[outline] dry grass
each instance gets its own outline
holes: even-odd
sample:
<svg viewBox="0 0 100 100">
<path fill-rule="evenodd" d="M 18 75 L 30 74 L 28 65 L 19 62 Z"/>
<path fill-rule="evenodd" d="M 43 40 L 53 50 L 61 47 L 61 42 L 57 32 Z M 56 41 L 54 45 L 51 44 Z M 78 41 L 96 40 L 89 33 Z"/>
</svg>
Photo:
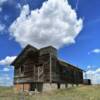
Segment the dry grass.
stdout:
<svg viewBox="0 0 100 100">
<path fill-rule="evenodd" d="M 0 100 L 100 100 L 100 86 L 98 85 L 94 86 L 82 86 L 76 87 L 65 89 L 56 90 L 51 92 L 42 93 L 29 96 L 30 95 L 24 96 L 20 94 L 15 93 L 13 89 L 14 88 L 0 88 Z"/>
</svg>

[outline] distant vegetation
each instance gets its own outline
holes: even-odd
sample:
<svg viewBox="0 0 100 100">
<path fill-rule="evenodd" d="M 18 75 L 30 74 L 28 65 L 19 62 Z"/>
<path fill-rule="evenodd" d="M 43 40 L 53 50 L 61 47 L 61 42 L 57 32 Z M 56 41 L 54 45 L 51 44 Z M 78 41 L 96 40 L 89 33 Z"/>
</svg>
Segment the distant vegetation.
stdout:
<svg viewBox="0 0 100 100">
<path fill-rule="evenodd" d="M 0 90 L 0 100 L 100 100 L 100 86 L 98 85 L 94 86 L 82 86 L 65 89 L 63 89 L 52 91 L 51 91 L 44 93 L 34 94 L 32 95 L 24 94 L 24 96 L 19 93 L 16 93 L 12 87 L 11 88 L 7 88 L 1 87 Z"/>
</svg>

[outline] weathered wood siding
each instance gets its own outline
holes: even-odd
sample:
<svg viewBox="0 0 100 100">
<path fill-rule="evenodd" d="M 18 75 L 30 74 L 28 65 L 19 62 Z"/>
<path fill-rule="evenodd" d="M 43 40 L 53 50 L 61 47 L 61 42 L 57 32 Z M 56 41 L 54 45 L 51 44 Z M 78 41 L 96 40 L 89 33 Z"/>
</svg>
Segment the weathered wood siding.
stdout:
<svg viewBox="0 0 100 100">
<path fill-rule="evenodd" d="M 71 65 L 66 63 L 62 63 L 59 59 L 58 61 L 57 54 L 57 50 L 54 48 L 50 46 L 49 47 L 43 48 L 39 50 L 33 48 L 33 52 L 31 48 L 29 49 L 28 47 L 28 51 L 27 51 L 21 55 L 21 58 L 16 60 L 14 63 L 15 63 L 14 82 L 15 84 L 19 83 L 20 84 L 30 83 L 30 86 L 33 87 L 34 87 L 33 83 L 39 83 L 37 84 L 42 83 L 40 84 L 45 83 L 56 83 L 61 84 L 65 83 L 65 84 L 69 83 L 74 84 L 78 84 L 83 83 L 83 75 L 82 70 L 78 69 Z"/>
<path fill-rule="evenodd" d="M 77 69 L 78 68 L 74 68 L 70 65 L 66 65 L 66 66 L 59 65 L 60 67 L 60 78 L 62 82 L 64 82 L 74 84 L 82 84 L 83 82 L 83 75 L 82 71 Z"/>
<path fill-rule="evenodd" d="M 43 75 L 42 76 L 44 80 L 43 82 L 50 82 L 50 54 L 42 54 L 39 58 L 39 63 L 42 64 L 43 68 Z"/>
<path fill-rule="evenodd" d="M 15 76 L 14 74 L 15 78 L 15 81 L 21 82 L 25 82 L 25 80 L 31 82 L 49 82 L 50 80 L 50 55 L 49 54 L 45 54 L 40 56 L 39 55 L 38 62 L 39 63 L 34 62 L 34 56 L 33 58 L 27 57 L 24 63 L 18 67 L 15 67 Z"/>
</svg>

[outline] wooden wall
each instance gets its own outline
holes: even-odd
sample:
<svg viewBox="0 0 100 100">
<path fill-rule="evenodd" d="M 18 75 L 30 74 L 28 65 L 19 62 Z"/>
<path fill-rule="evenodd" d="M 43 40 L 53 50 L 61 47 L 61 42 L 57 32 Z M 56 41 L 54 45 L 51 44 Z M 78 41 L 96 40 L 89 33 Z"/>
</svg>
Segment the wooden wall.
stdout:
<svg viewBox="0 0 100 100">
<path fill-rule="evenodd" d="M 38 57 L 38 63 L 35 63 L 34 60 L 35 57 L 31 58 L 33 57 L 29 58 L 31 57 L 27 57 L 24 63 L 18 67 L 15 67 L 15 79 L 18 80 L 16 79 L 21 80 L 23 80 L 21 79 L 26 80 L 27 78 L 31 78 L 31 82 L 33 80 L 35 82 L 40 82 L 38 81 L 43 82 L 49 82 L 50 80 L 50 55 L 49 54 L 45 54 Z M 39 72 L 39 80 L 38 78 L 37 74 L 38 76 L 38 74 L 38 70 Z"/>
<path fill-rule="evenodd" d="M 67 64 L 64 65 L 58 62 L 60 61 L 57 58 L 57 53 L 56 49 L 52 48 L 48 47 L 50 48 L 42 49 L 40 49 L 40 51 L 34 53 L 30 52 L 26 55 L 26 57 L 22 63 L 16 65 L 18 66 L 15 66 L 15 83 L 18 82 L 16 83 L 20 82 L 19 83 L 27 82 L 31 83 L 29 82 L 44 82 L 44 83 L 48 82 L 63 83 L 67 83 L 78 84 L 83 82 L 83 75 L 82 71 Z M 18 80 L 20 81 L 17 81 Z"/>
<path fill-rule="evenodd" d="M 67 66 L 61 66 L 61 70 L 60 74 L 61 80 L 68 83 L 77 84 L 82 84 L 83 82 L 83 72 L 82 71 L 75 68 L 71 68 L 71 66 L 65 67 Z"/>
</svg>

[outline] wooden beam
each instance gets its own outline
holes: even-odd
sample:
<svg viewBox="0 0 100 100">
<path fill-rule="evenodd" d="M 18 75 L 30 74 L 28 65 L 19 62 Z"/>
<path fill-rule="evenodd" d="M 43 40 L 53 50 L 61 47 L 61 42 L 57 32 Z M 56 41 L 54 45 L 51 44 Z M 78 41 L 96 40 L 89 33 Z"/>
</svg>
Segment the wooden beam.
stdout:
<svg viewBox="0 0 100 100">
<path fill-rule="evenodd" d="M 51 56 L 51 52 L 50 54 L 50 84 L 52 81 L 52 63 Z"/>
</svg>

